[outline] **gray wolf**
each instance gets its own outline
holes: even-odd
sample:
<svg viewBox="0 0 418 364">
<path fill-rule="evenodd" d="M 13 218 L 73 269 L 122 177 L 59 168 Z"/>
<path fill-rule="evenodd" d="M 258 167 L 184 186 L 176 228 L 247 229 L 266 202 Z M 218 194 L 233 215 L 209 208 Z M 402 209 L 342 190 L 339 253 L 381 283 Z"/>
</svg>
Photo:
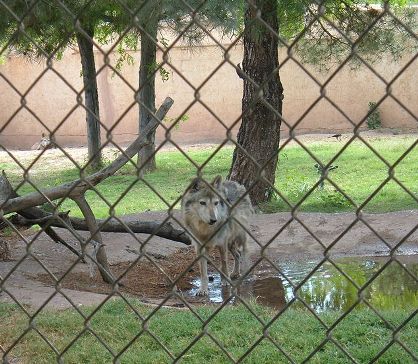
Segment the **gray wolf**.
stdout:
<svg viewBox="0 0 418 364">
<path fill-rule="evenodd" d="M 245 187 L 233 181 L 222 181 L 222 176 L 217 176 L 210 184 L 199 178 L 194 179 L 185 192 L 181 205 L 183 220 L 192 238 L 193 243 L 197 255 L 201 255 L 199 262 L 201 285 L 197 295 L 204 296 L 208 295 L 208 280 L 206 252 L 216 247 L 219 249 L 221 260 L 222 283 L 227 284 L 229 279 L 235 279 L 240 276 L 243 267 L 247 262 L 247 253 L 248 235 L 246 231 L 248 224 L 248 218 L 252 215 L 253 211 L 250 199 L 246 191 Z M 234 258 L 234 267 L 231 277 L 229 274 L 227 264 L 229 250 Z"/>
</svg>

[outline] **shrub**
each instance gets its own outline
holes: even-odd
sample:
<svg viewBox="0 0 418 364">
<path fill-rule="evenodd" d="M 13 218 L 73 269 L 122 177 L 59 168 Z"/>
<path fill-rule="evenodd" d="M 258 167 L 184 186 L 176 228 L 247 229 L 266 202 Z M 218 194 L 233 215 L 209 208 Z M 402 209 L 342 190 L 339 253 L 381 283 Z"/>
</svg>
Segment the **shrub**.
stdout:
<svg viewBox="0 0 418 364">
<path fill-rule="evenodd" d="M 381 127 L 381 120 L 379 111 L 377 107 L 376 108 L 377 103 L 375 102 L 369 102 L 368 107 L 369 105 L 369 114 L 367 118 L 367 123 L 368 129 L 369 129 L 373 130 Z"/>
</svg>

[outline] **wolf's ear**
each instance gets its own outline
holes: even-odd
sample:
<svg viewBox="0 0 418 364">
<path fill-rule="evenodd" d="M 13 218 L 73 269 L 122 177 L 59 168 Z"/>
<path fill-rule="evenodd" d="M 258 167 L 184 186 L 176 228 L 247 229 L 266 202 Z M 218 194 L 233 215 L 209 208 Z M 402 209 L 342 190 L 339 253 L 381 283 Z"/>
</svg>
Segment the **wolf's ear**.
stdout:
<svg viewBox="0 0 418 364">
<path fill-rule="evenodd" d="M 218 175 L 212 182 L 211 185 L 215 188 L 217 189 L 220 188 L 222 181 L 222 176 Z"/>
<path fill-rule="evenodd" d="M 198 178 L 193 179 L 190 185 L 189 191 L 190 190 L 192 192 L 196 192 L 204 188 L 204 183 L 201 179 L 197 177 Z"/>
</svg>

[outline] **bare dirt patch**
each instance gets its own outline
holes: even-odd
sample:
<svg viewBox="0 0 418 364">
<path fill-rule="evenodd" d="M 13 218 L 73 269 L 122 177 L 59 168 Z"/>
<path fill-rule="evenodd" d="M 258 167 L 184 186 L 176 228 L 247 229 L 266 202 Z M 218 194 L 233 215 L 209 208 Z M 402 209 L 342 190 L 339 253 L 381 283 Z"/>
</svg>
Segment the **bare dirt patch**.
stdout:
<svg viewBox="0 0 418 364">
<path fill-rule="evenodd" d="M 137 261 L 131 262 L 122 262 L 111 265 L 112 271 L 118 279 L 121 284 L 117 290 L 140 299 L 144 302 L 156 302 L 160 299 L 170 296 L 173 292 L 182 296 L 190 303 L 200 303 L 205 302 L 204 298 L 191 296 L 188 292 L 193 288 L 192 280 L 196 278 L 199 271 L 198 265 L 195 258 L 194 248 L 191 247 L 181 248 L 168 256 L 154 254 L 154 257 L 146 258 L 142 258 Z M 99 273 L 96 273 L 92 278 L 88 272 L 78 272 L 65 275 L 60 283 L 61 287 L 68 289 L 105 294 L 112 294 L 112 287 L 108 284 L 104 283 Z M 51 286 L 55 285 L 55 281 L 49 273 L 35 275 L 31 278 Z M 176 297 L 172 297 L 167 303 L 178 306 L 182 305 L 181 300 Z M 215 252 L 211 252 L 211 259 L 217 264 L 219 264 L 219 255 Z M 209 279 L 213 278 L 210 273 L 214 270 L 209 261 Z M 63 277 L 56 274 L 56 278 L 60 279 Z"/>
<path fill-rule="evenodd" d="M 31 234 L 32 230 L 24 228 L 17 229 L 16 231 L 13 231 L 8 227 L 4 225 L 0 231 L 0 261 L 8 261 L 12 260 L 12 256 L 11 247 L 13 243 L 17 243 L 21 239 Z"/>
<path fill-rule="evenodd" d="M 146 258 L 142 258 L 137 261 L 131 262 L 122 262 L 111 265 L 112 271 L 119 280 L 121 284 L 119 291 L 133 295 L 144 300 L 165 297 L 174 291 L 183 292 L 192 288 L 191 281 L 196 274 L 197 264 L 193 264 L 194 256 L 193 248 L 183 248 L 178 250 L 169 256 L 157 255 L 157 259 L 151 256 L 150 260 Z M 104 283 L 99 274 L 97 273 L 92 277 L 86 272 L 69 273 L 62 279 L 61 284 L 63 288 L 108 294 L 112 292 L 112 287 L 108 284 Z M 39 274 L 34 278 L 48 285 L 54 285 L 55 283 L 50 274 Z M 58 280 L 63 276 L 57 275 Z"/>
</svg>

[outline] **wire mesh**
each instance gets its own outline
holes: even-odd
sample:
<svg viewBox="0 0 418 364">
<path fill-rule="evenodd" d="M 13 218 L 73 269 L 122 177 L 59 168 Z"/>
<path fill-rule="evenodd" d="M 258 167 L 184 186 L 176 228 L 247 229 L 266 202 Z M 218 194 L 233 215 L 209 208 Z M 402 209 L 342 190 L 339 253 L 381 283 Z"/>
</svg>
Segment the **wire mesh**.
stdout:
<svg viewBox="0 0 418 364">
<path fill-rule="evenodd" d="M 400 250 L 418 228 L 415 223 L 399 241 L 391 241 L 375 227 L 363 210 L 389 183 L 393 183 L 409 196 L 416 209 L 417 195 L 394 171 L 416 148 L 418 138 L 393 161 L 385 158 L 363 133 L 369 116 L 386 100 L 390 99 L 398 105 L 416 122 L 417 118 L 412 105 L 408 105 L 392 92 L 393 85 L 416 60 L 417 35 L 410 22 L 404 22 L 396 2 L 386 2 L 379 8 L 350 1 L 304 1 L 286 6 L 273 0 L 221 3 L 208 1 L 134 2 L 119 0 L 101 3 L 94 1 L 0 1 L 4 19 L 0 24 L 5 35 L 0 40 L 0 57 L 14 51 L 35 54 L 45 66 L 24 92 L 0 69 L 0 77 L 15 93 L 21 104 L 1 125 L 0 133 L 12 125 L 18 114 L 23 110 L 39 123 L 53 141 L 61 128 L 80 108 L 97 121 L 106 134 L 99 151 L 104 153 L 111 146 L 128 165 L 127 170 L 136 177 L 124 185 L 115 201 L 106 196 L 106 191 L 97 187 L 100 180 L 90 174 L 91 159 L 82 163 L 61 143 L 53 142 L 54 146 L 78 172 L 76 180 L 66 185 L 65 193 L 53 192 L 54 187 L 39 185 L 31 172 L 47 155 L 47 148 L 30 155 L 30 163 L 23 163 L 13 149 L 1 146 L 14 168 L 20 169 L 21 177 L 13 176 L 13 189 L 2 185 L 2 223 L 16 238 L 12 245 L 20 247 L 18 258 L 5 264 L 0 277 L 0 298 L 9 301 L 26 319 L 25 324 L 10 329 L 12 340 L 0 341 L 3 362 L 20 362 L 19 355 L 30 360 L 33 353 L 24 353 L 20 347 L 35 335 L 57 362 L 65 362 L 89 335 L 94 338 L 111 362 L 132 362 L 131 349 L 139 362 L 193 362 L 194 349 L 205 344 L 211 352 L 219 351 L 226 362 L 321 362 L 321 353 L 327 350 L 336 362 L 364 363 L 364 358 L 350 350 L 350 341 L 344 340 L 338 331 L 346 318 L 364 306 L 383 323 L 391 335 L 367 361 L 380 361 L 395 346 L 407 354 L 405 361 L 417 362 L 417 342 L 404 343 L 402 331 L 416 319 L 416 307 L 395 322 L 371 302 L 367 294 L 371 286 L 389 267 L 396 265 L 417 286 L 417 273 L 402 262 Z M 138 106 L 144 112 L 152 113 L 151 124 L 165 131 L 165 138 L 155 147 L 154 156 L 165 147 L 174 148 L 215 197 L 222 200 L 223 196 L 204 175 L 208 166 L 214 162 L 223 148 L 232 146 L 257 168 L 257 178 L 246 185 L 247 191 L 235 201 L 224 201 L 229 211 L 239 210 L 242 202 L 262 183 L 268 186 L 269 196 L 282 202 L 289 214 L 282 222 L 274 222 L 278 228 L 270 238 L 260 241 L 252 226 L 248 226 L 232 215 L 217 228 L 219 232 L 231 220 L 249 237 L 255 253 L 245 274 L 235 282 L 218 265 L 218 258 L 204 249 L 217 233 L 202 243 L 177 212 L 184 191 L 194 185 L 183 186 L 175 198 L 162 193 L 143 172 L 148 161 L 135 162 L 133 154 L 114 140 L 114 132 L 124 121 L 125 116 Z M 280 141 L 279 149 L 262 159 L 249 153 L 233 134 L 249 110 L 245 110 L 231 123 L 226 122 L 202 95 L 202 90 L 226 64 L 256 92 L 249 108 L 261 104 L 272 115 L 273 123 L 288 127 L 289 137 Z M 132 92 L 132 101 L 110 127 L 84 101 L 89 85 L 78 88 L 56 67 L 65 46 L 74 46 L 76 35 L 88 41 L 103 60 L 103 64 L 95 70 L 94 79 L 107 69 Z M 360 120 L 355 119 L 327 94 L 327 88 L 353 59 L 385 85 L 385 93 Z M 384 165 L 387 175 L 367 197 L 359 202 L 333 180 L 331 171 L 342 156 L 359 141 Z M 231 50 L 245 42 L 247 24 L 243 19 L 251 13 L 260 33 L 267 32 L 287 52 L 260 84 L 231 60 Z M 329 103 L 350 125 L 352 132 L 341 142 L 339 150 L 324 162 L 315 149 L 296 133 L 302 122 L 323 101 Z M 294 64 L 320 89 L 319 94 L 293 123 L 267 99 L 265 91 L 287 64 Z M 369 276 L 359 282 L 332 253 L 334 248 L 359 225 L 385 246 L 388 259 Z M 207 111 L 225 130 L 225 136 L 203 161 L 196 159 L 172 135 L 184 116 L 197 105 Z M 407 60 L 390 79 L 385 78 L 362 52 L 362 46 L 382 22 L 394 27 L 412 43 Z M 272 182 L 264 173 L 269 164 L 288 150 L 292 144 L 301 149 L 317 167 L 320 177 L 295 200 L 279 188 L 280 164 L 277 169 L 277 180 Z M 345 223 L 331 241 L 325 241 L 300 213 L 305 203 L 323 186 L 326 182 L 350 207 Z M 142 96 L 153 77 L 165 72 L 167 66 L 194 92 L 194 98 L 170 125 Z M 320 247 L 321 257 L 297 280 L 268 252 L 277 238 L 284 235 L 294 224 Z M 337 272 L 354 289 L 356 299 L 334 316 L 324 315 L 302 291 L 325 265 Z M 210 40 L 224 56 L 197 86 L 168 54 L 191 34 Z M 74 94 L 75 102 L 66 114 L 51 127 L 43 121 L 44 115 L 31 106 L 28 96 L 50 71 Z M 135 39 L 148 38 L 162 55 L 161 62 L 149 65 L 147 82 L 137 88 L 111 60 L 116 52 L 127 58 L 125 48 L 133 34 Z M 118 214 L 119 203 L 139 185 L 160 200 L 166 211 L 147 235 L 137 233 L 135 224 Z M 241 291 L 243 287 L 264 264 L 286 285 L 289 295 L 279 309 L 266 311 Z M 210 299 L 197 300 L 177 288 L 180 282 L 196 275 L 195 267 L 203 259 L 211 265 L 212 276 L 219 276 L 230 288 L 221 301 L 204 312 L 200 307 Z M 178 229 L 177 241 L 198 246 L 195 254 L 173 276 L 149 248 L 163 229 Z M 298 49 L 308 38 L 329 36 L 329 49 L 337 43 L 345 44 L 337 62 L 321 80 L 301 58 Z M 317 344 L 302 351 L 271 332 L 287 315 L 308 314 L 319 327 Z M 79 303 L 80 297 L 68 290 L 65 281 L 85 261 L 89 262 L 90 270 L 100 269 L 108 294 L 102 295 L 87 310 Z M 124 280 L 139 263 L 149 267 L 169 289 L 149 306 L 137 303 L 132 297 Z M 73 250 L 79 253 L 68 258 L 68 266 L 60 272 L 51 269 L 49 261 L 36 253 L 35 245 L 58 226 L 68 231 L 65 240 L 75 240 Z M 172 319 L 164 308 L 174 302 L 195 320 L 194 334 L 174 349 L 158 332 L 158 323 Z M 106 266 L 106 248 L 115 237 L 104 235 L 112 222 L 138 246 L 137 254 L 121 272 L 112 274 L 113 266 Z M 233 340 L 240 341 L 238 337 L 225 337 L 214 329 L 226 316 L 236 315 L 230 307 L 240 307 L 257 328 L 251 334 L 251 341 L 238 350 L 231 350 Z M 44 286 L 31 282 L 41 293 L 40 303 L 32 307 L 16 287 L 16 276 L 21 276 L 29 259 L 42 268 L 54 289 L 45 291 Z M 58 298 L 65 300 L 82 325 L 71 329 L 70 339 L 58 345 L 56 337 L 45 328 L 45 312 L 52 326 L 58 313 L 50 308 Z M 135 327 L 125 327 L 122 313 L 117 313 L 123 331 L 129 332 L 115 344 L 100 328 L 101 320 L 116 320 L 105 316 L 114 299 L 123 304 L 125 312 L 135 316 Z M 304 19 L 300 30 L 289 39 L 272 26 L 263 10 L 266 4 L 279 12 L 279 27 L 301 20 L 291 18 L 292 6 L 301 8 Z M 170 42 L 156 40 L 149 27 L 156 15 L 163 27 L 175 29 L 176 34 Z M 234 36 L 227 46 L 213 31 L 218 25 L 215 20 L 226 23 L 234 19 Z M 69 200 L 73 200 L 80 207 L 87 223 L 82 229 L 64 212 Z M 87 192 L 108 209 L 107 217 L 97 222 L 91 209 L 84 196 Z M 39 229 L 28 235 L 22 229 L 17 218 L 11 215 L 16 212 Z M 90 35 L 86 27 L 94 23 L 107 29 L 107 34 Z M 62 32 L 52 33 L 49 23 L 58 19 L 63 21 Z M 136 139 L 144 146 L 148 145 L 151 126 Z M 251 356 L 258 351 L 269 353 L 275 351 L 280 359 L 264 356 L 256 360 Z M 145 345 L 153 346 L 153 358 L 141 357 Z M 78 360 L 96 362 L 94 354 L 86 351 Z M 41 205 L 44 209 L 40 217 L 30 208 Z M 22 190 L 31 192 L 32 200 L 28 200 L 28 193 L 17 195 Z M 297 335 L 307 335 L 301 326 Z M 27 205 L 18 204 L 26 197 Z M 173 174 L 180 173 L 173 164 Z M 331 344 L 335 351 L 326 349 Z"/>
</svg>

